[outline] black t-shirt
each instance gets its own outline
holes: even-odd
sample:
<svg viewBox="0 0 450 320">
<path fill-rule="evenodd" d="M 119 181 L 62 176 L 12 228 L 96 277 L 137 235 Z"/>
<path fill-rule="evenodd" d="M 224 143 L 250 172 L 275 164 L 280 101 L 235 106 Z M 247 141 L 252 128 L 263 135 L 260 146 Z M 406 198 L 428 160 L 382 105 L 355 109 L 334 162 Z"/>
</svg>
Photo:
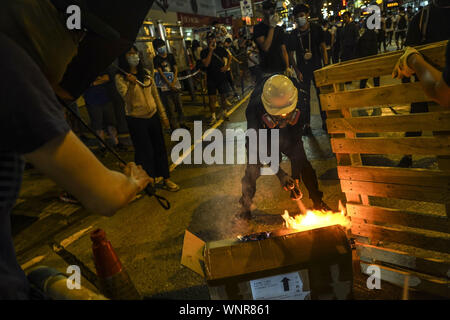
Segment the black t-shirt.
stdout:
<svg viewBox="0 0 450 320">
<path fill-rule="evenodd" d="M 159 54 L 154 57 L 153 61 L 154 67 L 155 69 L 160 68 L 161 68 L 163 72 L 174 72 L 174 66 L 176 66 L 176 61 L 173 55 L 173 54 L 168 53 L 166 57 L 165 58 L 159 55 Z"/>
<path fill-rule="evenodd" d="M 213 52 L 209 66 L 206 68 L 207 74 L 207 81 L 213 81 L 215 82 L 224 80 L 226 74 L 219 69 L 225 66 L 225 59 L 228 58 L 228 52 L 222 47 L 216 47 Z M 209 47 L 201 51 L 200 55 L 201 59 L 205 59 L 209 53 Z"/>
<path fill-rule="evenodd" d="M 436 42 L 450 39 L 450 8 L 438 8 L 431 4 L 420 11 L 413 17 L 409 25 L 406 38 L 405 45 L 410 46 L 414 46 Z M 428 23 L 426 18 L 428 9 L 429 11 Z M 422 40 L 422 34 L 424 30 L 425 36 Z M 420 22 L 422 16 L 422 26 Z"/>
<path fill-rule="evenodd" d="M 286 36 L 283 28 L 279 26 L 275 26 L 273 39 L 270 47 L 268 51 L 266 52 L 262 49 L 256 40 L 262 36 L 267 37 L 270 27 L 263 22 L 261 22 L 254 27 L 254 32 L 253 36 L 256 43 L 260 51 L 260 66 L 263 72 L 268 73 L 277 73 L 284 72 L 287 66 L 285 64 L 282 53 L 282 45 L 286 45 Z"/>
<path fill-rule="evenodd" d="M 323 29 L 318 25 L 314 23 L 310 23 L 310 28 L 302 32 L 298 28 L 291 32 L 288 43 L 288 50 L 296 52 L 297 65 L 300 71 L 305 70 L 316 70 L 321 68 L 322 64 L 322 56 L 320 44 L 325 41 L 325 37 Z M 306 51 L 310 51 L 312 53 L 312 57 L 309 61 L 304 59 L 304 55 Z"/>
<path fill-rule="evenodd" d="M 22 177 L 24 161 L 22 155 L 34 151 L 49 141 L 69 131 L 69 127 L 64 118 L 64 114 L 56 97 L 48 82 L 37 65 L 21 47 L 0 32 L 0 69 L 2 73 L 0 88 L 0 99 L 1 103 L 0 112 L 0 300 L 7 299 L 28 299 L 30 294 L 28 282 L 16 259 L 11 232 L 10 213 L 19 193 Z"/>
<path fill-rule="evenodd" d="M 443 72 L 443 78 L 447 85 L 450 86 L 450 41 L 447 42 L 446 53 L 446 59 L 445 66 Z"/>
</svg>

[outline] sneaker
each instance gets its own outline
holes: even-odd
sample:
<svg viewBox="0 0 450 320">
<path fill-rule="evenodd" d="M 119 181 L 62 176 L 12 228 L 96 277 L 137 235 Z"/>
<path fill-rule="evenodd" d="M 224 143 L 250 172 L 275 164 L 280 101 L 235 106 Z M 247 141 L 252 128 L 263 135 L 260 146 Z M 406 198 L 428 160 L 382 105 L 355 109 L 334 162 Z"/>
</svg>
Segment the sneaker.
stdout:
<svg viewBox="0 0 450 320">
<path fill-rule="evenodd" d="M 170 180 L 169 179 L 165 179 L 162 188 L 168 191 L 175 192 L 179 191 L 180 189 L 180 187 L 176 184 Z"/>
<path fill-rule="evenodd" d="M 405 155 L 400 161 L 398 165 L 398 167 L 405 168 L 411 168 L 412 166 L 412 156 L 410 155 Z"/>
<path fill-rule="evenodd" d="M 70 194 L 68 192 L 64 192 L 59 195 L 59 199 L 64 202 L 69 203 L 75 204 L 79 204 L 79 201 Z"/>
<path fill-rule="evenodd" d="M 313 207 L 314 210 L 331 211 L 333 210 L 322 200 L 321 200 L 317 202 L 314 202 Z"/>
<path fill-rule="evenodd" d="M 213 114 L 209 120 L 209 124 L 210 126 L 214 125 L 217 121 L 215 114 Z"/>
</svg>

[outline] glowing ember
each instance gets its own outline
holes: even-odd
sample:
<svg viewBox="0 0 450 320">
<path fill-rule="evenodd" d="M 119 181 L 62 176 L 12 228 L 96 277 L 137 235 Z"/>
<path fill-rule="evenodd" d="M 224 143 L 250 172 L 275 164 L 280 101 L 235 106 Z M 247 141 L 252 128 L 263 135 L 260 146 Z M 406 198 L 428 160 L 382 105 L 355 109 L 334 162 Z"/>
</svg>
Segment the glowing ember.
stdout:
<svg viewBox="0 0 450 320">
<path fill-rule="evenodd" d="M 338 224 L 347 228 L 351 225 L 349 219 L 345 215 L 343 210 L 339 213 L 338 211 L 337 213 L 330 211 L 308 210 L 306 215 L 298 215 L 294 217 L 289 216 L 289 214 L 286 209 L 282 217 L 285 221 L 285 225 L 287 228 L 294 229 L 297 231 L 304 231 Z"/>
</svg>

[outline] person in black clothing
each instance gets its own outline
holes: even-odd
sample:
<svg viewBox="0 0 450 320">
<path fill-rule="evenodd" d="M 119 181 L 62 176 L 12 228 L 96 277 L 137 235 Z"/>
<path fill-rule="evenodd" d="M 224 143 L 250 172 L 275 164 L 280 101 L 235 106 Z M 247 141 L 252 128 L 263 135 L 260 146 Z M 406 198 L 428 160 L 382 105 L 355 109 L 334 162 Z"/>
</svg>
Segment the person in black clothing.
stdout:
<svg viewBox="0 0 450 320">
<path fill-rule="evenodd" d="M 274 75 L 265 79 L 255 87 L 246 110 L 247 128 L 257 130 L 263 129 L 274 130 L 279 130 L 279 145 L 280 159 L 283 152 L 290 160 L 292 175 L 290 176 L 280 168 L 276 174 L 283 188 L 288 189 L 293 186 L 298 190 L 297 194 L 301 196 L 299 189 L 299 180 L 302 179 L 309 193 L 315 210 L 331 210 L 322 200 L 323 194 L 319 189 L 317 177 L 314 170 L 306 156 L 302 140 L 302 124 L 298 113 L 301 113 L 308 97 L 301 93 L 300 86 L 296 78 L 289 78 L 283 75 Z M 248 140 L 246 146 L 248 159 L 258 159 L 256 164 L 248 164 L 242 182 L 242 196 L 239 201 L 242 206 L 238 217 L 245 219 L 250 219 L 252 201 L 256 191 L 256 181 L 260 177 L 262 165 L 258 156 L 258 147 L 250 148 Z M 271 133 L 267 132 L 267 150 L 271 150 Z"/>
<path fill-rule="evenodd" d="M 353 59 L 356 57 L 356 51 L 357 41 L 359 36 L 358 27 L 356 23 L 351 20 L 351 13 L 346 10 L 343 15 L 344 24 L 340 34 L 340 57 L 341 61 L 345 61 Z"/>
<path fill-rule="evenodd" d="M 208 33 L 207 36 L 208 44 L 208 48 L 202 50 L 200 55 L 202 60 L 203 65 L 206 69 L 207 75 L 207 87 L 209 99 L 209 104 L 211 115 L 210 124 L 216 123 L 216 115 L 215 110 L 217 98 L 216 95 L 218 90 L 220 97 L 221 111 L 222 117 L 226 120 L 228 119 L 226 115 L 226 94 L 228 93 L 228 89 L 226 76 L 226 72 L 229 68 L 231 62 L 231 58 L 227 51 L 222 47 L 216 47 L 216 38 L 214 33 Z"/>
<path fill-rule="evenodd" d="M 323 33 L 324 31 L 324 37 L 327 53 L 328 59 L 330 63 L 331 58 L 331 54 L 332 54 L 331 50 L 332 40 L 333 37 L 330 24 L 328 21 L 324 20 L 322 23 Z"/>
<path fill-rule="evenodd" d="M 322 111 L 319 96 L 320 92 L 319 88 L 315 85 L 314 71 L 322 67 L 322 58 L 325 64 L 328 64 L 328 57 L 323 29 L 317 24 L 308 21 L 309 13 L 309 7 L 303 4 L 299 4 L 294 7 L 293 12 L 298 27 L 289 35 L 288 46 L 290 61 L 293 66 L 298 78 L 307 94 L 309 98 L 302 114 L 302 118 L 305 125 L 304 129 L 307 136 L 312 133 L 310 126 L 310 87 L 312 82 L 316 91 L 322 118 L 322 127 L 326 132 L 326 112 Z M 296 63 L 294 60 L 294 52 L 295 53 Z"/>
<path fill-rule="evenodd" d="M 360 58 L 378 54 L 377 37 L 377 33 L 375 30 L 367 28 L 367 21 L 363 21 L 363 32 L 358 40 L 356 53 L 358 58 Z M 360 82 L 360 88 L 362 89 L 366 87 L 367 81 L 369 79 L 362 79 Z M 373 80 L 376 87 L 380 86 L 380 77 L 374 77 Z"/>
<path fill-rule="evenodd" d="M 414 16 L 409 25 L 406 37 L 405 46 L 416 46 L 450 39 L 450 19 L 448 18 L 450 15 L 450 5 L 444 1 L 435 0 L 420 11 Z M 417 113 L 428 112 L 428 102 L 419 102 L 417 103 L 411 103 L 411 113 Z M 412 167 L 412 155 L 406 155 L 400 160 L 399 165 L 401 167 Z M 421 136 L 421 132 L 406 132 L 405 137 L 412 137 Z M 403 78 L 401 82 L 410 82 L 410 78 Z"/>
<path fill-rule="evenodd" d="M 331 40 L 332 46 L 332 63 L 339 63 L 340 47 L 340 34 L 342 27 L 340 20 L 335 18 L 336 17 L 331 17 L 330 19 L 330 23 L 332 38 L 332 42 Z"/>
<path fill-rule="evenodd" d="M 279 19 L 275 11 L 276 7 L 276 2 L 269 0 L 263 1 L 263 12 L 264 16 L 263 21 L 258 24 L 254 27 L 254 39 L 260 52 L 260 66 L 264 74 L 267 75 L 286 72 L 289 66 L 289 59 L 285 43 L 286 39 L 284 28 L 277 26 Z"/>
<path fill-rule="evenodd" d="M 66 27 L 65 11 L 58 11 L 51 1 L 20 0 L 2 0 L 2 7 L 0 11 L 0 69 L 4 80 L 0 92 L 0 286 L 0 300 L 37 299 L 46 299 L 45 295 L 28 282 L 27 278 L 17 260 L 12 236 L 11 213 L 20 192 L 25 159 L 37 169 L 76 197 L 86 209 L 93 213 L 110 216 L 134 199 L 151 181 L 143 169 L 131 163 L 126 166 L 123 173 L 107 169 L 73 133 L 64 118 L 61 104 L 55 93 L 69 98 L 70 94 L 59 86 L 69 63 L 76 54 L 78 45 L 86 33 L 95 32 L 101 36 L 101 20 L 97 18 L 94 25 L 84 25 L 88 31 L 70 30 Z M 90 11 L 83 11 L 83 18 L 88 15 Z"/>
<path fill-rule="evenodd" d="M 178 128 L 187 128 L 184 122 L 184 115 L 180 92 L 181 90 L 181 86 L 178 80 L 178 68 L 173 54 L 167 52 L 166 44 L 163 40 L 158 38 L 153 41 L 153 46 L 157 54 L 153 60 L 153 64 L 156 71 L 162 79 L 163 85 L 158 88 L 159 95 L 166 109 L 166 111 L 170 120 L 171 129 L 174 130 Z M 171 73 L 173 77 L 170 81 L 165 74 Z"/>
<path fill-rule="evenodd" d="M 384 51 L 385 53 L 387 48 L 386 41 L 386 29 L 385 22 L 386 20 L 384 15 L 383 15 L 380 22 L 380 29 L 377 30 L 378 51 L 378 52 L 382 53 L 381 47 L 383 44 Z"/>
<path fill-rule="evenodd" d="M 358 40 L 357 47 L 357 57 L 360 58 L 378 54 L 378 50 L 377 39 L 378 35 L 376 31 L 367 27 L 367 21 L 364 21 L 362 25 L 363 25 L 363 32 Z M 361 79 L 360 82 L 360 89 L 364 89 L 366 87 L 368 79 Z M 380 86 L 380 77 L 373 77 L 374 86 L 376 87 Z M 381 115 L 381 109 L 376 107 L 373 111 L 372 116 L 377 116 Z M 361 116 L 368 116 L 367 110 L 358 110 L 358 114 Z"/>
<path fill-rule="evenodd" d="M 394 20 L 391 13 L 388 13 L 386 18 L 385 21 L 386 33 L 387 43 L 388 45 L 392 45 L 392 41 L 394 32 Z"/>
<path fill-rule="evenodd" d="M 399 8 L 399 14 L 396 18 L 396 22 L 395 20 L 396 25 L 395 40 L 397 48 L 397 50 L 403 49 L 409 22 L 408 17 L 405 12 L 405 8 Z"/>
</svg>

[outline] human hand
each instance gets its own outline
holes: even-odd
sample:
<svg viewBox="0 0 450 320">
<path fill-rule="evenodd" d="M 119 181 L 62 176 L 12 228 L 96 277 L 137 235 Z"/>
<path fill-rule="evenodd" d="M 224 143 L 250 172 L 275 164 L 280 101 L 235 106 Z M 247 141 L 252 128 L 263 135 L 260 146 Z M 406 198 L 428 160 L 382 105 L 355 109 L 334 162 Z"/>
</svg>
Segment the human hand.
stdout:
<svg viewBox="0 0 450 320">
<path fill-rule="evenodd" d="M 128 177 L 131 182 L 137 186 L 138 190 L 138 192 L 140 192 L 145 189 L 146 186 L 150 183 L 154 184 L 153 178 L 149 177 L 145 170 L 143 169 L 141 165 L 137 165 L 133 162 L 130 162 L 123 166 L 123 173 Z"/>
<path fill-rule="evenodd" d="M 219 70 L 222 72 L 226 72 L 227 71 L 227 67 L 225 66 L 224 66 Z"/>
<path fill-rule="evenodd" d="M 298 72 L 297 75 L 297 79 L 301 82 L 303 82 L 303 76 L 301 72 Z"/>
<path fill-rule="evenodd" d="M 285 76 L 290 77 L 294 77 L 295 75 L 295 73 L 293 69 L 289 67 L 285 70 L 285 73 L 284 71 Z"/>
<path fill-rule="evenodd" d="M 413 69 L 408 66 L 408 59 L 411 55 L 415 54 L 420 55 L 420 53 L 415 49 L 411 47 L 406 47 L 405 50 L 404 54 L 400 57 L 395 66 L 392 73 L 392 77 L 397 79 L 401 79 L 404 77 L 411 77 L 415 72 Z"/>
<path fill-rule="evenodd" d="M 136 84 L 137 83 L 137 79 L 136 76 L 132 75 L 134 74 L 128 73 L 127 73 L 126 77 L 128 81 L 132 83 L 132 84 Z"/>
<path fill-rule="evenodd" d="M 273 14 L 269 19 L 269 21 L 270 27 L 275 28 L 279 22 L 279 18 L 278 14 Z"/>
<path fill-rule="evenodd" d="M 163 128 L 167 130 L 170 129 L 170 123 L 168 119 L 169 118 L 164 118 L 161 120 Z"/>
</svg>

